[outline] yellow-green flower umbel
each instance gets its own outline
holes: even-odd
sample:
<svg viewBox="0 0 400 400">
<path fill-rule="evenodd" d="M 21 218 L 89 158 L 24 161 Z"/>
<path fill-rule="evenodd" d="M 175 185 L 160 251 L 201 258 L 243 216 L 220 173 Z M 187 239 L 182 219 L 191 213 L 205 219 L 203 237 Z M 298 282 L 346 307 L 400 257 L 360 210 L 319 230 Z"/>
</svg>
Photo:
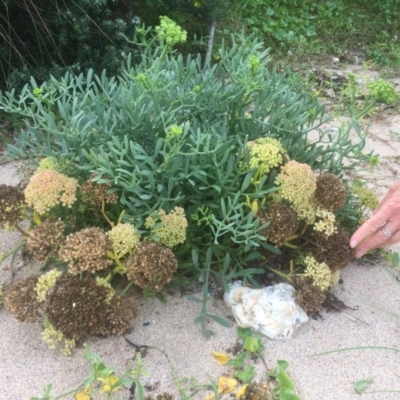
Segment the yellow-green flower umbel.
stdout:
<svg viewBox="0 0 400 400">
<path fill-rule="evenodd" d="M 327 264 L 323 262 L 318 263 L 313 256 L 305 256 L 302 262 L 306 267 L 305 272 L 305 276 L 311 278 L 314 286 L 318 287 L 320 290 L 324 291 L 328 289 L 332 284 L 332 273 Z"/>
<path fill-rule="evenodd" d="M 53 269 L 38 278 L 38 281 L 36 285 L 35 290 L 36 291 L 38 300 L 41 302 L 45 301 L 48 291 L 55 285 L 56 281 L 62 273 L 59 270 Z"/>
<path fill-rule="evenodd" d="M 257 169 L 258 176 L 267 175 L 272 169 L 277 167 L 281 165 L 284 161 L 284 154 L 286 153 L 279 141 L 272 138 L 259 138 L 254 141 L 247 142 L 247 146 L 249 150 L 250 157 L 248 166 L 244 165 L 245 167 L 249 167 L 249 169 Z"/>
<path fill-rule="evenodd" d="M 134 226 L 128 223 L 119 223 L 110 230 L 107 234 L 111 240 L 113 249 L 117 256 L 121 257 L 130 252 L 136 247 L 140 239 L 140 235 L 136 231 Z"/>
<path fill-rule="evenodd" d="M 274 194 L 274 201 L 280 201 L 285 200 L 289 202 L 299 217 L 309 223 L 313 223 L 315 220 L 315 214 L 316 210 L 313 199 L 316 188 L 316 179 L 310 166 L 291 160 L 281 168 L 280 172 L 275 180 L 275 184 L 282 189 Z"/>
<path fill-rule="evenodd" d="M 318 207 L 316 210 L 316 216 L 318 220 L 313 226 L 314 231 L 323 232 L 328 236 L 329 236 L 337 232 L 337 227 L 335 215 L 331 212 L 320 208 Z"/>
<path fill-rule="evenodd" d="M 42 336 L 43 341 L 47 344 L 50 349 L 55 349 L 59 345 L 61 346 L 61 350 L 62 354 L 67 356 L 71 354 L 71 349 L 75 347 L 75 339 L 69 339 L 65 338 L 62 332 L 57 330 L 52 326 L 47 317 L 45 317 L 43 322 L 44 328 L 41 336 Z"/>
<path fill-rule="evenodd" d="M 58 171 L 60 170 L 60 166 L 54 158 L 50 157 L 46 157 L 42 159 L 41 159 L 39 163 L 39 165 L 36 171 L 47 170 L 53 170 Z"/>
<path fill-rule="evenodd" d="M 257 70 L 259 68 L 260 62 L 260 58 L 255 55 L 251 55 L 249 59 L 249 62 L 251 69 L 252 74 L 254 74 Z"/>
<path fill-rule="evenodd" d="M 155 214 L 145 219 L 145 227 L 151 230 L 151 232 L 161 243 L 170 248 L 185 242 L 186 238 L 186 230 L 188 223 L 183 208 L 179 207 L 175 207 L 168 215 L 164 210 L 160 210 Z"/>
<path fill-rule="evenodd" d="M 182 43 L 186 42 L 187 36 L 187 32 L 180 27 L 172 20 L 166 16 L 160 16 L 160 25 L 155 28 L 158 35 L 161 39 L 163 39 L 168 46 L 172 46 L 178 43 Z"/>
<path fill-rule="evenodd" d="M 365 206 L 371 210 L 375 210 L 378 206 L 379 204 L 379 200 L 376 194 L 373 190 L 369 189 L 361 184 L 360 182 L 356 182 L 351 189 L 352 193 L 356 194 L 361 204 Z"/>
</svg>

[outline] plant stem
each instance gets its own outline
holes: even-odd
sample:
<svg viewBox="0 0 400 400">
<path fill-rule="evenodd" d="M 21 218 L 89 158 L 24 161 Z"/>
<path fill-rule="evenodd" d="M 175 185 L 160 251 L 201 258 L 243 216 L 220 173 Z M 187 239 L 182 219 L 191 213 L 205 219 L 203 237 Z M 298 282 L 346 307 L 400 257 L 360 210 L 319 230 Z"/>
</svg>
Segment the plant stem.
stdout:
<svg viewBox="0 0 400 400">
<path fill-rule="evenodd" d="M 0 255 L 0 264 L 6 259 L 11 256 L 15 254 L 18 250 L 24 246 L 26 242 L 24 241 L 22 241 L 16 246 L 12 249 L 6 253 L 2 255 Z"/>
<path fill-rule="evenodd" d="M 265 265 L 264 267 L 274 273 L 292 282 L 291 275 L 292 274 L 285 274 L 273 268 L 268 266 L 269 265 Z"/>
<path fill-rule="evenodd" d="M 290 236 L 285 239 L 285 242 L 290 242 L 290 241 L 298 238 L 300 236 L 297 234 Z"/>
<path fill-rule="evenodd" d="M 207 46 L 207 51 L 205 61 L 205 65 L 209 64 L 211 60 L 212 51 L 214 38 L 215 31 L 217 22 L 215 18 L 214 17 L 211 23 L 209 38 Z"/>
<path fill-rule="evenodd" d="M 134 282 L 132 281 L 128 283 L 128 284 L 122 291 L 119 295 L 118 297 L 122 298 L 129 289 L 133 284 Z"/>
<path fill-rule="evenodd" d="M 307 229 L 308 225 L 306 224 L 305 224 L 299 236 L 304 235 Z"/>
<path fill-rule="evenodd" d="M 298 249 L 299 247 L 300 246 L 296 245 L 286 242 L 285 242 L 282 244 L 286 247 L 293 249 Z"/>
<path fill-rule="evenodd" d="M 400 349 L 383 346 L 358 346 L 360 347 L 355 347 L 343 348 L 324 352 L 311 355 L 314 356 L 320 356 L 329 354 L 334 353 L 347 351 L 362 350 L 385 350 L 397 352 L 400 352 Z"/>
<path fill-rule="evenodd" d="M 17 230 L 25 237 L 29 237 L 30 235 L 16 224 L 14 226 L 16 230 Z"/>
<path fill-rule="evenodd" d="M 80 387 L 77 388 L 68 392 L 64 393 L 61 395 L 54 398 L 54 400 L 58 400 L 63 398 L 69 395 L 70 394 L 76 393 L 82 388 Z"/>
<path fill-rule="evenodd" d="M 115 225 L 107 216 L 105 212 L 105 201 L 103 197 L 102 201 L 101 210 L 103 216 L 110 225 L 112 229 Z"/>
</svg>

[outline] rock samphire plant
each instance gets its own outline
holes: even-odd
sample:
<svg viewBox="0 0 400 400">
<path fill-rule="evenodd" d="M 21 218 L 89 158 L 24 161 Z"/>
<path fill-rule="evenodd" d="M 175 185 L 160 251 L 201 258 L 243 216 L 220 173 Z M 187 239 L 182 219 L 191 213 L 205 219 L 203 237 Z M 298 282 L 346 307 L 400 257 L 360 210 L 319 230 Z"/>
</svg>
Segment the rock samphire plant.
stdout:
<svg viewBox="0 0 400 400">
<path fill-rule="evenodd" d="M 224 284 L 236 278 L 257 285 L 257 276 L 272 268 L 299 288 L 298 299 L 310 313 L 319 308 L 327 291 L 338 279 L 338 271 L 346 265 L 351 255 L 348 245 L 349 232 L 356 227 L 361 216 L 355 195 L 348 191 L 342 171 L 355 168 L 363 158 L 364 138 L 356 121 L 332 136 L 321 128 L 328 118 L 321 103 L 291 74 L 281 75 L 268 69 L 268 52 L 253 38 L 238 34 L 219 49 L 220 60 L 215 64 L 204 63 L 200 57 L 183 57 L 174 51 L 174 45 L 185 40 L 185 32 L 166 18 L 156 30 L 142 28 L 137 30 L 131 44 L 142 48 L 140 56 L 130 55 L 125 69 L 120 76 L 110 79 L 105 74 L 67 75 L 60 80 L 51 79 L 38 87 L 34 79 L 18 95 L 13 91 L 0 94 L 0 109 L 25 116 L 26 126 L 7 150 L 12 157 L 28 159 L 39 166 L 22 194 L 12 187 L 1 187 L 0 220 L 3 226 L 18 227 L 18 220 L 29 217 L 32 227 L 25 233 L 27 249 L 50 269 L 45 275 L 14 283 L 5 293 L 5 306 L 19 318 L 25 320 L 45 316 L 46 337 L 61 333 L 67 341 L 77 341 L 87 333 L 104 335 L 125 332 L 133 315 L 123 314 L 133 307 L 124 305 L 127 285 L 135 284 L 150 293 L 158 292 L 169 282 L 180 285 L 193 278 L 204 284 L 206 298 L 209 279 L 217 276 Z M 92 317 L 99 306 L 109 318 L 102 322 Z M 355 145 L 349 140 L 352 128 L 360 138 Z M 205 307 L 197 321 L 204 325 L 207 314 Z M 19 307 L 24 300 L 32 302 L 30 308 Z M 60 314 L 64 306 L 76 312 Z"/>
</svg>

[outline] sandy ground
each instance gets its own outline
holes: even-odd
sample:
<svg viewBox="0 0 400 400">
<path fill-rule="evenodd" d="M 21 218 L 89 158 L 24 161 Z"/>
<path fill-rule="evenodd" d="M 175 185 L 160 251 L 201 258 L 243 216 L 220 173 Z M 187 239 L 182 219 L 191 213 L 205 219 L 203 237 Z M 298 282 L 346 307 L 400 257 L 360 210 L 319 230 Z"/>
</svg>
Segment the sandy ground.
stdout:
<svg viewBox="0 0 400 400">
<path fill-rule="evenodd" d="M 353 261 L 342 273 L 343 282 L 336 287 L 334 293 L 351 308 L 339 313 L 321 313 L 321 318 L 314 319 L 298 330 L 293 339 L 288 341 L 263 340 L 266 349 L 264 357 L 269 369 L 276 365 L 277 360 L 289 361 L 289 371 L 303 400 L 350 400 L 359 398 L 353 388 L 353 382 L 360 379 L 374 378 L 368 390 L 375 392 L 362 395 L 369 400 L 400 399 L 400 284 L 398 271 L 391 269 L 388 262 L 382 261 L 378 265 L 362 264 Z M 228 368 L 217 364 L 211 355 L 212 350 L 224 352 L 236 342 L 236 325 L 228 329 L 210 320 L 209 326 L 216 334 L 208 341 L 193 320 L 199 315 L 201 305 L 177 294 L 167 296 L 166 306 L 156 299 L 138 302 L 138 313 L 132 332 L 125 336 L 137 346 L 149 346 L 143 360 L 143 367 L 150 374 L 142 380 L 153 396 L 164 391 L 174 394 L 176 399 L 202 399 L 211 392 L 198 387 L 217 379 Z M 26 400 L 33 396 L 40 397 L 43 387 L 52 382 L 55 396 L 79 385 L 90 372 L 81 347 L 76 349 L 70 358 L 47 348 L 40 338 L 41 328 L 38 324 L 19 323 L 2 308 L 0 314 L 0 374 L 3 378 L 0 400 Z M 366 150 L 372 149 L 380 155 L 380 164 L 374 168 L 366 165 L 362 175 L 370 176 L 379 195 L 383 195 L 391 184 L 400 178 L 400 137 L 393 134 L 400 131 L 400 116 L 391 116 L 372 124 Z M 127 343 L 124 337 L 90 338 L 87 342 L 92 350 L 100 355 L 107 365 L 121 372 L 135 354 L 135 349 Z M 37 270 L 38 266 L 26 264 L 17 256 L 4 262 L 0 268 L 0 284 L 7 285 L 13 278 L 28 276 Z M 17 184 L 18 180 L 14 175 L 15 164 L 0 165 L 0 183 Z M 1 253 L 11 249 L 19 240 L 18 233 L 0 232 Z M 209 301 L 209 313 L 229 318 L 229 313 L 222 301 Z M 265 376 L 265 368 L 260 360 L 255 362 L 258 380 Z M 335 350 L 374 347 L 370 349 L 357 349 L 321 355 L 316 354 Z M 130 394 L 121 391 L 117 398 L 127 400 Z M 393 250 L 400 251 L 400 246 L 394 246 Z"/>
</svg>

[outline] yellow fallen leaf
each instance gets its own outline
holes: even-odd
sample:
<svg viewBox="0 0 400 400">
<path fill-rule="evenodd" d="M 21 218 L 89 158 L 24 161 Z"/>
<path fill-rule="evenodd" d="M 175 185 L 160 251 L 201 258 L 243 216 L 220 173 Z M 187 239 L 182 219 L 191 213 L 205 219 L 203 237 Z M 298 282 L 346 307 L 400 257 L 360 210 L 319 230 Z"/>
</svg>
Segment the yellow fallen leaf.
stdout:
<svg viewBox="0 0 400 400">
<path fill-rule="evenodd" d="M 238 398 L 243 395 L 245 394 L 246 389 L 248 385 L 246 384 L 247 385 L 243 385 L 236 393 L 236 397 Z"/>
<path fill-rule="evenodd" d="M 87 389 L 84 389 L 84 390 L 76 394 L 75 397 L 76 400 L 91 400 L 91 398 L 88 393 Z"/>
<path fill-rule="evenodd" d="M 222 376 L 219 378 L 218 385 L 218 393 L 221 394 L 226 394 L 231 392 L 235 387 L 238 383 L 235 379 Z M 204 400 L 214 400 L 216 394 L 212 393 L 211 394 L 207 396 Z"/>
<path fill-rule="evenodd" d="M 119 379 L 118 377 L 113 374 L 110 374 L 106 379 L 102 378 L 98 378 L 98 380 L 103 381 L 101 382 L 105 383 L 102 387 L 102 391 L 105 392 L 113 392 L 119 389 L 121 387 L 117 386 L 113 387 Z"/>
<path fill-rule="evenodd" d="M 236 387 L 238 383 L 235 379 L 231 378 L 226 378 L 228 377 L 221 376 L 218 383 L 218 393 L 223 394 L 229 393 Z"/>
<path fill-rule="evenodd" d="M 215 399 L 215 395 L 216 394 L 212 393 L 206 397 L 205 398 L 204 400 L 213 400 Z"/>
<path fill-rule="evenodd" d="M 225 354 L 216 351 L 212 351 L 212 354 L 216 360 L 220 365 L 225 365 L 229 360 L 229 356 Z"/>
</svg>

